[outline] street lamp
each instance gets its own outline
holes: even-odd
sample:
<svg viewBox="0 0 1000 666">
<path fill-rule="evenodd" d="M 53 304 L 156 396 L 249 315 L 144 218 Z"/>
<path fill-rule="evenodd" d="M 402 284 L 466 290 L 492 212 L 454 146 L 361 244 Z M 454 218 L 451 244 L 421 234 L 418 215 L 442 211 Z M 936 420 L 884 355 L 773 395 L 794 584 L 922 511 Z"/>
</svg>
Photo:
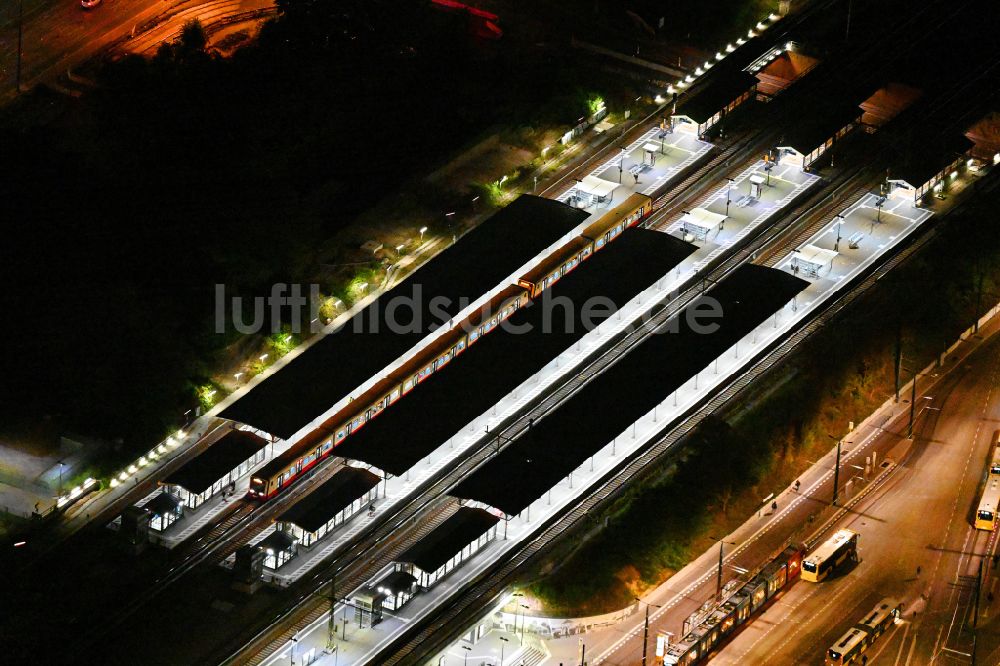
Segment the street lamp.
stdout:
<svg viewBox="0 0 1000 666">
<path fill-rule="evenodd" d="M 731 201 L 731 189 L 734 182 L 735 182 L 733 178 L 727 178 L 728 183 L 727 190 L 726 212 L 726 216 L 729 217 L 729 209 Z"/>
<path fill-rule="evenodd" d="M 839 243 L 841 239 L 841 235 L 842 225 L 845 219 L 843 215 L 837 213 L 836 217 L 838 221 L 837 224 L 837 237 L 835 242 L 834 251 L 839 251 Z"/>
<path fill-rule="evenodd" d="M 297 636 L 292 636 L 292 644 L 290 652 L 290 662 L 291 666 L 294 666 L 295 662 L 295 653 L 297 644 L 299 639 Z"/>
<path fill-rule="evenodd" d="M 648 635 L 649 629 L 649 609 L 651 606 L 655 608 L 661 608 L 661 606 L 648 603 L 643 601 L 637 597 L 634 597 L 637 602 L 645 604 L 646 608 L 645 613 L 643 639 L 642 662 L 642 666 L 646 666 L 647 662 Z"/>
<path fill-rule="evenodd" d="M 453 224 L 453 220 L 455 213 L 453 210 L 453 212 L 449 212 L 445 214 L 447 224 L 448 228 L 452 233 L 453 238 L 453 242 L 457 241 L 457 238 L 454 232 Z"/>
<path fill-rule="evenodd" d="M 419 229 L 420 236 L 421 242 L 423 241 L 424 233 L 427 231 L 428 227 L 424 226 Z"/>
<path fill-rule="evenodd" d="M 505 644 L 510 641 L 506 638 L 501 636 L 497 638 L 501 641 L 501 650 L 500 665 L 498 666 L 503 666 Z"/>
<path fill-rule="evenodd" d="M 717 539 L 714 537 L 709 537 L 719 541 L 719 554 L 717 576 L 716 601 L 721 600 L 724 553 L 723 551 L 724 545 L 737 545 L 736 542 L 730 542 L 723 539 Z"/>
<path fill-rule="evenodd" d="M 464 662 L 465 666 L 467 666 L 468 655 L 472 648 L 468 646 L 464 645 L 460 646 L 466 651 L 464 654 Z"/>
<path fill-rule="evenodd" d="M 827 437 L 837 442 L 836 460 L 834 470 L 834 483 L 832 499 L 832 506 L 836 506 L 838 501 L 839 479 L 839 474 L 841 463 L 841 453 L 843 438 L 837 438 L 827 432 Z M 849 423 L 848 433 L 852 432 L 854 429 L 854 423 L 853 421 Z"/>
</svg>

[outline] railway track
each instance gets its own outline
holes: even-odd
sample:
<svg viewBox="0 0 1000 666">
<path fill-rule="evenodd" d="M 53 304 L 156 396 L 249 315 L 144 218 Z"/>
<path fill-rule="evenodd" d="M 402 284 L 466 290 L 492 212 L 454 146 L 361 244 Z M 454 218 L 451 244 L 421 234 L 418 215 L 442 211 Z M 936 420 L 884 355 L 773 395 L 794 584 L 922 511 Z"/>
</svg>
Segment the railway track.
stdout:
<svg viewBox="0 0 1000 666">
<path fill-rule="evenodd" d="M 707 416 L 749 397 L 755 382 L 782 363 L 805 339 L 829 323 L 840 313 L 865 294 L 886 274 L 921 250 L 938 232 L 933 226 L 909 245 L 856 280 L 856 286 L 825 306 L 819 314 L 769 351 L 760 356 L 754 364 L 724 390 L 694 406 L 684 415 L 675 420 L 677 424 L 651 446 L 609 476 L 594 485 L 595 491 L 574 506 L 570 511 L 540 527 L 535 536 L 525 540 L 524 546 L 507 554 L 504 562 L 465 587 L 451 604 L 444 608 L 413 635 L 404 637 L 394 649 L 393 655 L 380 663 L 389 666 L 418 663 L 441 650 L 456 637 L 460 618 L 477 617 L 500 601 L 521 568 L 531 564 L 554 543 L 585 523 L 587 515 L 599 511 L 615 499 L 623 488 L 650 466 L 670 453 L 675 446 L 701 424 Z M 988 187 L 995 189 L 998 183 L 998 176 L 994 174 Z"/>
<path fill-rule="evenodd" d="M 435 512 L 446 506 L 458 503 L 445 492 L 504 447 L 496 442 L 505 442 L 515 438 L 528 428 L 530 423 L 541 418 L 571 396 L 584 385 L 661 327 L 677 312 L 701 295 L 706 282 L 720 280 L 748 260 L 762 247 L 780 237 L 782 232 L 762 233 L 751 239 L 750 244 L 729 257 L 720 257 L 716 265 L 704 268 L 706 275 L 694 278 L 686 291 L 674 298 L 667 297 L 652 308 L 652 313 L 641 325 L 612 338 L 568 378 L 555 388 L 534 401 L 517 416 L 482 438 L 470 448 L 474 451 L 457 466 L 418 494 L 423 503 L 411 503 L 398 512 L 391 525 L 398 525 L 421 519 L 422 511 Z M 284 643 L 271 635 L 277 631 L 269 626 L 222 661 L 227 664 L 261 663 Z M 359 581 L 357 586 L 345 589 L 352 591 L 373 576 L 379 569 L 365 566 L 363 575 L 355 568 L 364 562 L 369 550 L 391 535 L 397 529 L 389 524 L 384 526 L 365 541 L 372 544 L 354 552 L 353 557 L 342 569 L 349 569 L 351 578 Z M 330 592 L 323 590 L 328 587 L 332 572 L 327 568 L 326 575 L 318 574 L 314 577 L 314 589 L 299 602 L 305 607 L 314 608 L 317 602 L 329 609 Z M 308 625 L 303 616 L 290 612 L 275 619 L 275 623 L 287 627 L 280 632 L 286 641 Z M 392 560 L 379 556 L 380 568 Z M 342 576 L 338 573 L 337 587 L 341 587 Z M 334 554 L 333 560 L 343 559 Z"/>
<path fill-rule="evenodd" d="M 582 372 L 533 405 L 522 418 L 516 420 L 501 431 L 502 438 L 514 437 L 524 429 L 529 419 L 537 418 L 559 404 L 590 378 L 602 371 L 655 328 L 699 295 L 707 281 L 720 279 L 737 266 L 753 258 L 758 250 L 764 248 L 787 230 L 788 224 L 777 230 L 772 226 L 764 229 L 741 249 L 719 259 L 712 272 L 706 268 L 702 279 L 696 281 L 669 307 L 661 303 L 653 319 L 616 342 L 613 349 L 603 353 Z M 418 493 L 417 499 L 383 520 L 377 528 L 369 532 L 368 537 L 333 554 L 332 561 L 342 560 L 345 555 L 353 558 L 341 570 L 358 562 L 373 548 L 385 542 L 408 521 L 414 520 L 424 512 L 430 515 L 443 508 L 431 505 L 442 498 L 449 487 L 493 454 L 494 434 L 475 445 L 476 452 L 443 478 L 430 481 L 428 489 Z M 707 188 L 718 182 L 718 172 L 728 168 L 732 158 L 745 154 L 750 156 L 758 146 L 769 142 L 775 133 L 758 133 L 741 141 L 733 142 L 709 163 L 672 188 L 669 192 L 658 199 L 659 208 L 650 223 L 662 225 L 694 196 L 698 187 Z M 251 530 L 242 528 L 242 517 L 232 522 L 227 521 L 211 533 L 214 547 L 206 547 L 206 552 L 215 553 L 213 557 L 204 556 L 206 561 L 219 561 L 241 544 L 236 534 L 243 533 L 248 541 L 252 536 Z M 321 595 L 327 581 L 321 576 L 312 578 L 317 587 L 303 598 L 308 599 Z M 840 200 L 835 191 L 826 205 L 833 206 Z"/>
</svg>

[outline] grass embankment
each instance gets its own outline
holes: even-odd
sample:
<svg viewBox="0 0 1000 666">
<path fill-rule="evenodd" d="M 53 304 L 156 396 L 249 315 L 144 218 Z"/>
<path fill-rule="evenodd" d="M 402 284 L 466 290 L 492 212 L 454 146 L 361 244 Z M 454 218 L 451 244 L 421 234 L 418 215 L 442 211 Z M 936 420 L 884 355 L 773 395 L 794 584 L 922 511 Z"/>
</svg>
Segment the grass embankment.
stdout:
<svg viewBox="0 0 1000 666">
<path fill-rule="evenodd" d="M 659 583 L 714 543 L 709 537 L 726 534 L 758 509 L 761 498 L 785 488 L 832 444 L 827 436 L 844 434 L 849 421 L 860 422 L 893 393 L 897 340 L 901 341 L 904 369 L 920 370 L 972 323 L 979 289 L 983 311 L 1000 297 L 994 286 L 1000 281 L 1000 240 L 992 221 L 1000 195 L 981 195 L 968 212 L 948 217 L 941 234 L 912 260 L 889 275 L 833 325 L 814 336 L 778 374 L 786 383 L 726 420 L 712 418 L 691 437 L 682 451 L 608 508 L 597 520 L 609 525 L 584 542 L 561 547 L 541 568 L 552 573 L 530 585 L 530 590 L 554 615 L 581 616 L 611 611 L 629 604 L 635 595 Z"/>
</svg>

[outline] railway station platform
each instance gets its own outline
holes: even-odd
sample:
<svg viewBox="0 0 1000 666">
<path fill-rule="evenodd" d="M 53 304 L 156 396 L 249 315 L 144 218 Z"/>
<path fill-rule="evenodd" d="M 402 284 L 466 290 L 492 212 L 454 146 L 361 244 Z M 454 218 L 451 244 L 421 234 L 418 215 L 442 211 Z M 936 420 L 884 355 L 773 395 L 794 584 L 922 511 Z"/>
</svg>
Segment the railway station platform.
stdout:
<svg viewBox="0 0 1000 666">
<path fill-rule="evenodd" d="M 191 460 L 159 484 L 179 498 L 187 509 L 195 511 L 208 500 L 221 493 L 230 493 L 235 490 L 236 482 L 265 460 L 270 452 L 270 442 L 252 432 L 234 428 L 218 441 L 212 444 L 205 453 Z"/>
<path fill-rule="evenodd" d="M 547 388 L 608 339 L 626 327 L 642 311 L 670 293 L 678 266 L 695 248 L 663 233 L 631 228 L 543 293 L 536 305 L 516 312 L 506 325 L 471 346 L 449 364 L 447 368 L 349 438 L 337 450 L 337 455 L 377 469 L 379 475 L 388 474 L 371 519 L 406 499 L 412 489 L 443 468 L 463 459 L 465 451 L 481 439 L 486 428 L 493 428 Z M 365 527 L 370 517 L 356 515 L 307 551 L 300 550 L 295 559 L 272 577 L 277 585 L 291 583 Z M 273 528 L 254 539 L 264 539 Z"/>
<path fill-rule="evenodd" d="M 649 130 L 599 165 L 583 179 L 598 179 L 615 188 L 613 201 L 623 201 L 629 194 L 637 192 L 651 196 L 668 183 L 704 159 L 712 149 L 712 144 L 701 140 L 691 133 L 665 130 L 658 127 Z M 610 200 L 581 207 L 590 214 L 587 222 L 593 222 L 615 205 Z M 571 186 L 557 198 L 561 201 L 578 206 L 588 201 L 579 197 L 576 184 Z"/>
<path fill-rule="evenodd" d="M 738 242 L 805 192 L 819 181 L 819 177 L 802 171 L 792 166 L 777 164 L 767 171 L 764 161 L 759 161 L 749 166 L 732 181 L 719 187 L 700 203 L 697 207 L 725 218 L 724 224 L 714 226 L 712 230 L 699 240 L 684 232 L 686 214 L 679 217 L 666 227 L 667 232 L 699 244 L 700 249 L 697 256 L 695 270 L 712 261 L 734 243 Z"/>
<path fill-rule="evenodd" d="M 882 254 L 901 242 L 930 217 L 929 211 L 915 210 L 902 202 L 896 209 L 888 207 L 880 214 L 896 216 L 881 223 L 873 232 L 872 219 L 880 213 L 874 205 L 878 196 L 867 194 L 843 212 L 843 219 L 834 218 L 806 244 L 826 248 L 835 237 L 837 224 L 841 226 L 842 241 L 845 232 L 867 231 L 867 241 L 860 242 L 849 260 L 842 260 L 839 252 L 829 272 L 809 281 L 803 292 L 721 354 L 711 363 L 587 459 L 567 476 L 507 522 L 506 534 L 487 545 L 462 567 L 454 571 L 437 587 L 417 596 L 398 615 L 391 615 L 375 629 L 348 629 L 348 650 L 359 650 L 362 659 L 370 659 L 405 628 L 431 612 L 434 599 L 443 599 L 464 581 L 471 581 L 515 545 L 535 536 L 539 527 L 565 511 L 568 502 L 616 469 L 622 459 L 657 440 L 664 429 L 670 427 L 705 396 L 744 369 L 751 359 L 778 342 L 821 307 L 834 292 L 843 288 L 875 262 Z M 300 633 L 299 647 L 306 641 L 325 641 L 326 616 L 317 621 L 314 628 Z M 793 252 L 775 261 L 776 268 L 790 272 Z M 448 650 L 468 652 L 458 643 Z M 281 663 L 275 659 L 264 663 Z"/>
</svg>

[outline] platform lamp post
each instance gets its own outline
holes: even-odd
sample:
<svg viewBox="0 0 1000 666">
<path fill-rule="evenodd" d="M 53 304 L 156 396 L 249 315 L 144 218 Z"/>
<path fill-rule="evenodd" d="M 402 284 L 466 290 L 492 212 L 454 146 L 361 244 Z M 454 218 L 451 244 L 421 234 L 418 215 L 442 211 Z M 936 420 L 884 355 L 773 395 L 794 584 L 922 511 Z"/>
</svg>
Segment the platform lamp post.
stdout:
<svg viewBox="0 0 1000 666">
<path fill-rule="evenodd" d="M 293 636 L 291 640 L 292 640 L 292 645 L 290 651 L 290 665 L 293 666 L 295 665 L 295 653 L 297 645 L 299 640 L 298 636 Z"/>
<path fill-rule="evenodd" d="M 465 650 L 464 657 L 464 665 L 467 666 L 468 660 L 468 655 L 472 648 L 463 644 L 463 645 L 460 646 Z"/>
<path fill-rule="evenodd" d="M 836 217 L 838 221 L 837 224 L 837 237 L 835 242 L 834 251 L 839 251 L 839 244 L 841 237 L 842 225 L 845 219 L 843 215 L 837 213 Z"/>
<path fill-rule="evenodd" d="M 735 182 L 733 178 L 727 178 L 728 183 L 727 188 L 726 214 L 727 218 L 729 215 L 729 211 L 731 200 L 731 191 L 733 183 Z"/>
<path fill-rule="evenodd" d="M 509 642 L 507 638 L 501 636 L 497 638 L 501 641 L 500 665 L 498 666 L 503 666 L 504 658 L 505 644 Z"/>
<path fill-rule="evenodd" d="M 647 664 L 648 636 L 649 630 L 649 607 L 660 608 L 662 606 L 644 602 L 637 597 L 633 598 L 639 603 L 646 604 L 643 637 L 642 666 L 646 666 Z"/>
<path fill-rule="evenodd" d="M 457 237 L 454 230 L 453 224 L 455 213 L 454 211 L 445 214 L 446 219 L 449 231 L 452 233 L 453 239 L 453 243 L 457 241 Z"/>
<path fill-rule="evenodd" d="M 624 166 L 624 158 L 627 151 L 625 147 L 620 147 L 620 151 L 621 151 L 620 155 L 619 172 L 619 185 L 622 181 L 622 177 Z"/>
</svg>

